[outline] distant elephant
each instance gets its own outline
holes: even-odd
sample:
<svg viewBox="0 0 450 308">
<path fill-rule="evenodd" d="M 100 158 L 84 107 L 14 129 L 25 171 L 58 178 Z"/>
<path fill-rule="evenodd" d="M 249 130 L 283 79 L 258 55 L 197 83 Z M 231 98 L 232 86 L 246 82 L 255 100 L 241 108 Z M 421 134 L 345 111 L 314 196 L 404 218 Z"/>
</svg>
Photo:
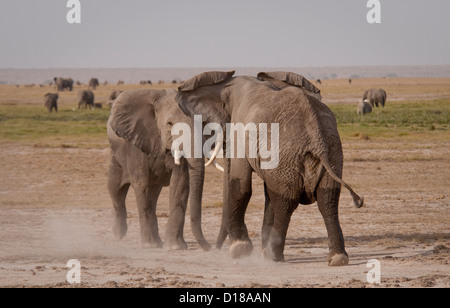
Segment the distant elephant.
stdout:
<svg viewBox="0 0 450 308">
<path fill-rule="evenodd" d="M 53 111 L 54 108 L 55 112 L 58 112 L 58 108 L 57 103 L 59 96 L 57 93 L 48 93 L 44 96 L 45 98 L 45 106 L 50 113 Z"/>
<path fill-rule="evenodd" d="M 113 90 L 110 95 L 109 98 L 110 101 L 113 101 L 117 99 L 117 97 L 124 91 L 117 90 Z"/>
<path fill-rule="evenodd" d="M 369 104 L 373 107 L 381 105 L 381 107 L 384 107 L 387 99 L 387 95 L 385 90 L 381 89 L 372 89 L 365 91 L 362 101 L 367 100 Z"/>
<path fill-rule="evenodd" d="M 252 194 L 252 173 L 256 172 L 264 181 L 265 197 L 265 211 L 262 232 L 263 256 L 274 261 L 283 261 L 286 236 L 292 213 L 297 208 L 299 203 L 307 205 L 317 201 L 327 229 L 329 241 L 329 250 L 328 265 L 333 266 L 348 265 L 348 256 L 345 250 L 344 239 L 338 217 L 338 206 L 342 185 L 351 192 L 355 206 L 359 207 L 363 206 L 363 200 L 342 180 L 343 162 L 343 152 L 334 114 L 327 106 L 305 92 L 302 88 L 290 86 L 281 89 L 270 82 L 247 76 L 233 77 L 233 72 L 207 72 L 194 77 L 180 86 L 176 99 L 181 109 L 189 116 L 202 115 L 204 122 L 218 123 L 224 127 L 226 123 L 240 123 L 244 125 L 274 123 L 279 125 L 279 135 L 271 136 L 266 132 L 267 139 L 262 142 L 268 144 L 278 140 L 279 164 L 271 168 L 262 168 L 266 160 L 259 150 L 256 158 L 251 158 L 247 151 L 244 158 L 225 158 L 224 194 L 222 226 L 216 247 L 221 247 L 228 232 L 231 242 L 230 252 L 233 259 L 251 254 L 253 247 L 245 223 L 245 213 Z M 226 151 L 236 146 L 237 140 L 231 145 L 229 136 L 222 141 L 224 136 L 218 136 L 216 146 L 211 160 L 215 158 L 224 142 Z M 245 136 L 248 145 L 250 133 Z"/>
<path fill-rule="evenodd" d="M 357 108 L 357 114 L 362 115 L 368 114 L 372 112 L 372 107 L 369 103 L 367 99 L 363 101 L 358 103 Z"/>
<path fill-rule="evenodd" d="M 99 80 L 96 78 L 91 78 L 89 82 L 89 89 L 96 90 L 96 89 L 99 85 Z"/>
<path fill-rule="evenodd" d="M 192 126 L 192 120 L 181 111 L 174 100 L 176 94 L 176 90 L 147 90 L 141 89 L 127 91 L 121 94 L 116 100 L 107 125 L 109 142 L 111 147 L 111 162 L 108 175 L 108 189 L 113 202 L 115 213 L 115 221 L 113 230 L 116 237 L 123 238 L 127 232 L 126 211 L 125 201 L 130 184 L 135 191 L 139 213 L 141 242 L 152 247 L 162 247 L 162 242 L 159 235 L 156 213 L 156 205 L 162 188 L 170 185 L 170 210 L 166 236 L 166 242 L 164 246 L 170 249 L 188 249 L 183 234 L 185 215 L 188 199 L 190 199 L 191 225 L 193 233 L 201 247 L 205 250 L 212 248 L 204 238 L 201 227 L 201 209 L 205 169 L 204 158 L 183 158 L 176 151 L 172 155 L 172 127 L 178 123 L 186 123 Z"/>
<path fill-rule="evenodd" d="M 67 90 L 72 91 L 73 89 L 73 79 L 70 78 L 66 79 L 65 79 L 61 77 L 55 77 L 54 80 L 55 85 L 57 89 L 57 91 L 63 91 L 67 89 Z"/>
<path fill-rule="evenodd" d="M 78 93 L 79 100 L 79 104 L 78 109 L 81 109 L 84 104 L 84 109 L 86 109 L 89 107 L 90 109 L 94 109 L 94 94 L 92 91 L 88 90 L 83 90 Z"/>
</svg>

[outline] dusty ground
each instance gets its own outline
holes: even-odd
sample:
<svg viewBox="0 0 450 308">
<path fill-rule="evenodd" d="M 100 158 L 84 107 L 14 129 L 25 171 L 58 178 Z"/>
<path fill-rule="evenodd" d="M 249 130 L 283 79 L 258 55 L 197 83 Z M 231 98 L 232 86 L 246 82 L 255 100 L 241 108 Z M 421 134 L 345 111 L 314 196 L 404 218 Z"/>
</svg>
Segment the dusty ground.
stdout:
<svg viewBox="0 0 450 308">
<path fill-rule="evenodd" d="M 289 230 L 285 253 L 286 262 L 278 264 L 264 261 L 260 258 L 260 230 L 262 222 L 264 197 L 261 183 L 255 175 L 254 192 L 246 219 L 255 250 L 250 258 L 237 261 L 231 259 L 227 243 L 222 251 L 203 252 L 194 240 L 187 217 L 185 236 L 189 246 L 188 251 L 170 251 L 141 248 L 139 240 L 139 224 L 133 191 L 128 196 L 129 228 L 127 236 L 121 241 L 114 240 L 112 233 L 112 207 L 106 187 L 109 149 L 67 148 L 36 142 L 0 142 L 0 287 L 73 287 L 66 282 L 68 259 L 78 259 L 81 263 L 81 287 L 372 287 L 450 287 L 450 139 L 437 141 L 421 140 L 417 142 L 388 141 L 378 142 L 370 140 L 344 141 L 344 178 L 366 199 L 366 206 L 360 210 L 353 207 L 349 193 L 343 189 L 340 208 L 341 221 L 351 265 L 340 268 L 329 268 L 326 261 L 328 252 L 325 226 L 316 206 L 300 206 L 294 214 Z M 204 199 L 203 226 L 206 237 L 213 244 L 217 236 L 221 217 L 222 176 L 216 169 L 208 169 Z M 328 101 L 345 102 L 347 97 L 358 97 L 343 90 L 340 81 L 331 82 L 324 92 Z M 168 215 L 168 193 L 165 189 L 158 205 L 159 228 L 163 241 Z M 367 284 L 367 264 L 370 259 L 377 259 L 381 264 L 381 285 Z M 412 81 L 406 80 L 396 93 L 399 98 L 412 96 L 423 100 L 422 90 Z M 436 97 L 448 96 L 447 81 L 437 84 Z M 40 94 L 36 104 L 42 104 Z"/>
<path fill-rule="evenodd" d="M 69 286 L 66 281 L 67 269 L 66 264 L 69 259 L 78 259 L 81 263 L 81 287 L 232 287 L 236 286 L 307 287 L 367 287 L 367 263 L 369 259 L 378 259 L 381 263 L 382 287 L 450 287 L 450 232 L 449 189 L 450 172 L 449 144 L 397 144 L 389 146 L 364 141 L 345 144 L 345 177 L 366 199 L 366 207 L 358 210 L 351 205 L 350 195 L 344 190 L 341 199 L 341 220 L 351 261 L 349 266 L 341 268 L 329 268 L 326 263 L 327 251 L 326 230 L 316 206 L 302 206 L 296 211 L 290 226 L 286 248 L 286 263 L 278 264 L 263 261 L 259 256 L 263 198 L 261 184 L 256 177 L 254 194 L 247 216 L 247 223 L 256 248 L 251 258 L 237 261 L 232 260 L 226 247 L 221 251 L 204 252 L 197 246 L 187 222 L 185 235 L 189 244 L 189 251 L 171 251 L 144 249 L 139 245 L 138 218 L 133 194 L 128 198 L 129 232 L 124 240 L 118 241 L 112 237 L 112 211 L 106 188 L 106 173 L 109 150 L 46 148 L 14 143 L 3 143 L 0 155 L 0 203 L 0 286 Z M 218 233 L 221 211 L 219 207 L 221 190 L 221 175 L 214 169 L 208 169 L 204 216 L 204 229 L 207 239 L 213 244 Z M 166 190 L 158 208 L 160 231 L 163 238 L 168 215 Z M 379 159 L 390 157 L 383 162 L 370 162 L 368 156 Z M 416 160 L 418 151 L 422 157 Z"/>
</svg>

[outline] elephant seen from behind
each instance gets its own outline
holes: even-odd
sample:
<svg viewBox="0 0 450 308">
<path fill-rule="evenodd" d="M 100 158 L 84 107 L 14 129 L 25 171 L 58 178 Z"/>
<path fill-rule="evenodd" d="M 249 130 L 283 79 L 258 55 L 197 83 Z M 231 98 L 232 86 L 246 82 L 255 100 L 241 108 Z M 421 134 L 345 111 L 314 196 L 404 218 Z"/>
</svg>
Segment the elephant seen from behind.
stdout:
<svg viewBox="0 0 450 308">
<path fill-rule="evenodd" d="M 90 108 L 88 109 L 93 109 L 95 108 L 94 101 L 95 97 L 93 92 L 90 90 L 83 90 L 78 93 L 79 100 L 78 109 L 84 108 L 85 109 Z"/>
<path fill-rule="evenodd" d="M 333 266 L 348 265 L 348 256 L 345 250 L 344 238 L 339 222 L 338 209 L 341 186 L 347 188 L 352 195 L 355 206 L 359 207 L 363 206 L 363 199 L 355 193 L 351 187 L 342 180 L 343 166 L 343 151 L 334 114 L 326 105 L 300 87 L 290 85 L 284 77 L 301 80 L 302 79 L 284 72 L 283 78 L 271 78 L 274 82 L 247 76 L 233 77 L 234 72 L 207 72 L 194 77 L 181 85 L 176 100 L 183 111 L 192 118 L 196 115 L 202 115 L 203 121 L 217 123 L 224 127 L 228 123 L 234 124 L 241 123 L 243 127 L 261 124 L 278 124 L 278 135 L 273 128 L 261 135 L 261 125 L 257 131 L 259 140 L 276 147 L 278 151 L 278 163 L 263 167 L 268 159 L 258 151 L 256 157 L 249 155 L 250 151 L 246 149 L 244 157 L 232 158 L 227 154 L 237 147 L 237 138 L 230 138 L 234 132 L 227 131 L 227 136 L 218 136 L 212 160 L 224 145 L 227 152 L 224 169 L 224 204 L 221 230 L 217 242 L 217 247 L 221 248 L 227 234 L 231 241 L 230 253 L 234 259 L 251 254 L 253 247 L 245 223 L 245 213 L 252 194 L 252 173 L 255 172 L 264 181 L 265 199 L 265 207 L 262 234 L 263 255 L 267 258 L 276 261 L 283 261 L 286 236 L 292 213 L 301 204 L 307 205 L 317 202 L 328 232 L 329 250 L 328 265 Z M 246 145 L 250 144 L 249 132 L 245 136 Z"/>
<path fill-rule="evenodd" d="M 58 106 L 57 102 L 59 97 L 58 93 L 48 93 L 44 96 L 45 98 L 45 106 L 50 114 L 53 110 L 56 112 L 58 112 Z"/>
<path fill-rule="evenodd" d="M 100 84 L 99 85 L 99 80 L 96 78 L 91 78 L 88 85 L 89 90 L 96 90 L 96 89 Z"/>
</svg>

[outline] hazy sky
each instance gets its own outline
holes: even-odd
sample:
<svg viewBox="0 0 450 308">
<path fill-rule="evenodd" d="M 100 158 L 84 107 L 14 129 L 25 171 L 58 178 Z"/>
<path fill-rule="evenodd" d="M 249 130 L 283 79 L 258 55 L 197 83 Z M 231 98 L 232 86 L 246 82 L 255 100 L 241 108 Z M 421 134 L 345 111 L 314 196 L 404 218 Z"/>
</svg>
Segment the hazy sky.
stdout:
<svg viewBox="0 0 450 308">
<path fill-rule="evenodd" d="M 68 24 L 66 18 L 68 10 L 66 0 L 0 0 L 0 68 L 111 68 L 144 67 L 296 67 L 319 66 L 450 64 L 450 0 L 381 0 L 381 24 L 368 24 L 366 17 L 369 10 L 366 6 L 368 0 L 163 0 L 81 0 L 81 24 Z"/>
</svg>

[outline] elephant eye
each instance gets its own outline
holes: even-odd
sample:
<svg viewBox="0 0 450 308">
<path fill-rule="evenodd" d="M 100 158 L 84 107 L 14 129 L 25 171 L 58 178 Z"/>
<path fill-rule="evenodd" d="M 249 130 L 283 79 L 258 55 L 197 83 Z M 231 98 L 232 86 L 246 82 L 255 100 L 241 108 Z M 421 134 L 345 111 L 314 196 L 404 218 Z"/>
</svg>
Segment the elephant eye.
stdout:
<svg viewBox="0 0 450 308">
<path fill-rule="evenodd" d="M 173 126 L 173 124 L 170 120 L 167 124 L 171 127 Z"/>
</svg>

